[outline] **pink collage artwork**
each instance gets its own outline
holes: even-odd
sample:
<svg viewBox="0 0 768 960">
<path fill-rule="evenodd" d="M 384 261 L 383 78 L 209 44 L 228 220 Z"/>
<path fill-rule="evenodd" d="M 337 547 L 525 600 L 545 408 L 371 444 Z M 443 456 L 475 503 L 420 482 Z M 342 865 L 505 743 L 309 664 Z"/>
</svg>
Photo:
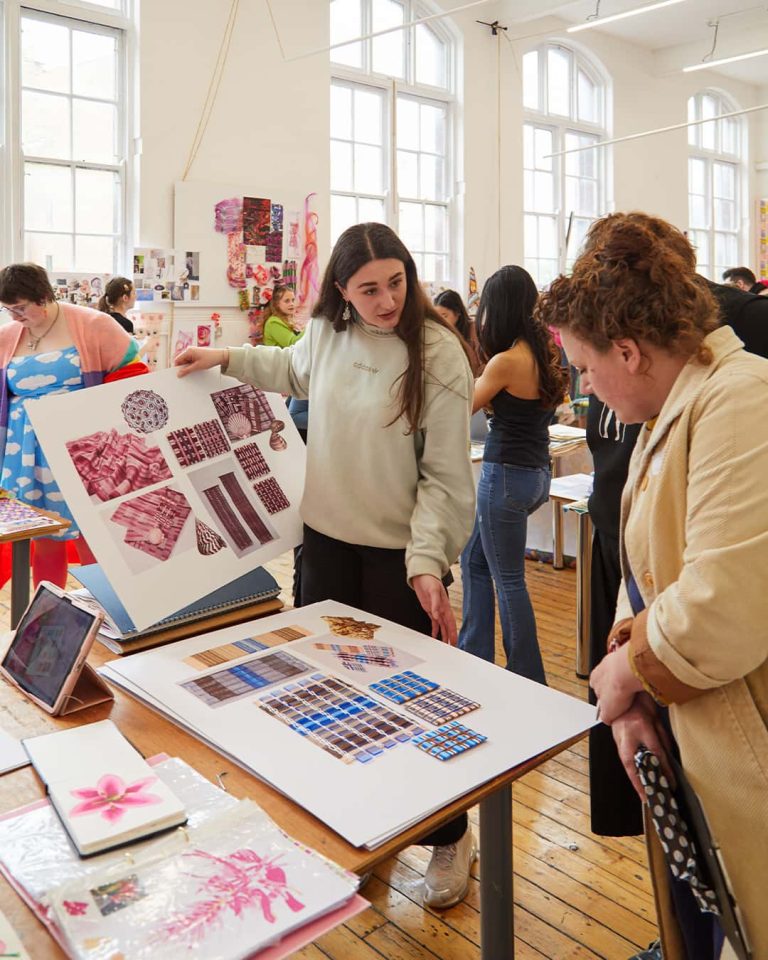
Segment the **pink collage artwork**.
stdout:
<svg viewBox="0 0 768 960">
<path fill-rule="evenodd" d="M 130 433 L 120 434 L 115 428 L 108 431 L 101 431 L 67 443 L 66 447 L 77 471 L 88 493 L 101 501 L 106 501 L 171 478 L 172 474 L 158 446 L 148 446 L 146 439 Z"/>
</svg>

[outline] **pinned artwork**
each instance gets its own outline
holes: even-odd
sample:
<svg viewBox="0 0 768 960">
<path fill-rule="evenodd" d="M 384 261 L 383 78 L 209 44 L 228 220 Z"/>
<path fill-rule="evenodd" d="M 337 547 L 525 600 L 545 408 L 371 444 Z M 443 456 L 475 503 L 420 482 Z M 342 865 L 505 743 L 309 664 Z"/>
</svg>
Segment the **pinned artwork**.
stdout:
<svg viewBox="0 0 768 960">
<path fill-rule="evenodd" d="M 381 628 L 380 624 L 365 622 L 351 617 L 343 616 L 323 616 L 322 619 L 327 623 L 328 627 L 333 634 L 340 637 L 351 638 L 367 641 L 373 640 L 375 632 Z"/>
<path fill-rule="evenodd" d="M 205 422 L 169 432 L 167 438 L 180 466 L 187 467 L 230 451 L 230 447 L 218 420 L 210 420 Z"/>
<path fill-rule="evenodd" d="M 195 303 L 200 301 L 200 253 L 196 251 L 150 248 L 135 248 L 133 258 L 133 280 L 136 291 L 136 298 L 138 302 L 157 301 L 171 301 L 175 303 Z"/>
<path fill-rule="evenodd" d="M 49 274 L 54 292 L 55 299 L 83 306 L 89 306 L 96 308 L 110 278 L 110 274 L 71 273 L 63 276 L 59 274 Z"/>
<path fill-rule="evenodd" d="M 243 228 L 243 201 L 242 197 L 234 197 L 217 202 L 215 206 L 215 219 L 214 228 L 218 233 L 229 234 L 241 232 Z"/>
<path fill-rule="evenodd" d="M 280 485 L 274 477 L 270 477 L 265 480 L 257 482 L 254 486 L 256 493 L 270 515 L 273 515 L 289 508 L 291 504 Z"/>
<path fill-rule="evenodd" d="M 263 391 L 246 384 L 211 394 L 216 411 L 226 430 L 230 440 L 235 441 L 243 439 L 270 429 L 275 417 Z"/>
<path fill-rule="evenodd" d="M 479 746 L 487 741 L 487 737 L 468 728 L 456 721 L 452 721 L 433 730 L 416 736 L 413 741 L 415 747 L 442 761 L 449 760 Z"/>
<path fill-rule="evenodd" d="M 270 232 L 271 220 L 271 204 L 269 199 L 248 197 L 243 197 L 243 241 L 246 245 L 265 246 Z"/>
<path fill-rule="evenodd" d="M 270 432 L 269 444 L 272 449 L 276 451 L 281 451 L 287 449 L 287 442 L 284 437 L 280 435 L 285 427 L 285 421 L 274 419 L 269 426 Z"/>
<path fill-rule="evenodd" d="M 370 689 L 378 694 L 387 698 L 397 704 L 402 704 L 431 691 L 438 689 L 438 684 L 408 670 L 383 680 L 370 684 Z"/>
<path fill-rule="evenodd" d="M 146 438 L 113 430 L 102 431 L 68 442 L 66 447 L 84 486 L 95 502 L 104 502 L 171 478 L 172 474 L 159 447 L 147 444 Z"/>
<path fill-rule="evenodd" d="M 222 549 L 226 548 L 226 544 L 222 537 L 217 534 L 214 530 L 202 521 L 196 518 L 195 523 L 195 527 L 197 546 L 198 551 L 201 555 L 208 556 L 212 556 L 217 553 Z"/>
<path fill-rule="evenodd" d="M 34 428 L 64 497 L 100 565 L 138 631 L 173 614 L 201 597 L 235 580 L 300 542 L 302 525 L 296 508 L 302 495 L 305 452 L 280 395 L 263 393 L 211 370 L 179 379 L 174 368 L 140 378 L 122 380 L 99 387 L 98 403 L 85 390 L 43 399 L 35 402 Z M 261 480 L 272 480 L 282 492 L 279 509 L 271 515 L 242 466 Z M 268 445 L 273 422 L 285 424 L 279 435 L 288 437 L 287 450 L 276 452 Z"/>
<path fill-rule="evenodd" d="M 276 651 L 200 677 L 181 684 L 182 688 L 198 698 L 208 706 L 217 707 L 225 703 L 251 695 L 257 690 L 282 682 L 291 677 L 295 677 L 308 672 L 309 668 L 304 662 L 283 651 Z"/>
<path fill-rule="evenodd" d="M 308 678 L 285 685 L 257 699 L 258 705 L 269 714 L 345 763 L 367 763 L 383 755 L 385 751 L 405 742 L 423 732 L 411 721 L 399 715 L 337 678 L 317 673 Z"/>
<path fill-rule="evenodd" d="M 141 389 L 131 392 L 123 401 L 121 408 L 124 420 L 131 427 L 142 433 L 151 433 L 166 425 L 168 421 L 168 408 L 164 399 L 154 391 Z"/>
<path fill-rule="evenodd" d="M 110 516 L 112 523 L 125 527 L 124 542 L 130 546 L 161 561 L 168 560 L 180 536 L 187 519 L 191 512 L 191 508 L 185 496 L 178 490 L 169 487 L 153 491 L 122 503 Z"/>
</svg>

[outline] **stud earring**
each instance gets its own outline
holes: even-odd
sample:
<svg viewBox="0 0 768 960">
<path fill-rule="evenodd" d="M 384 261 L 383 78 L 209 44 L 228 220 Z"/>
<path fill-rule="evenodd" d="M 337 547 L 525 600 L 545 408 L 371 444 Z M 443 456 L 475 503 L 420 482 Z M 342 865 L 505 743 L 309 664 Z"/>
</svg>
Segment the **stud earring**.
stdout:
<svg viewBox="0 0 768 960">
<path fill-rule="evenodd" d="M 349 323 L 351 319 L 351 312 L 350 308 L 349 301 L 345 301 L 345 306 L 342 315 L 342 319 L 345 323 Z"/>
</svg>

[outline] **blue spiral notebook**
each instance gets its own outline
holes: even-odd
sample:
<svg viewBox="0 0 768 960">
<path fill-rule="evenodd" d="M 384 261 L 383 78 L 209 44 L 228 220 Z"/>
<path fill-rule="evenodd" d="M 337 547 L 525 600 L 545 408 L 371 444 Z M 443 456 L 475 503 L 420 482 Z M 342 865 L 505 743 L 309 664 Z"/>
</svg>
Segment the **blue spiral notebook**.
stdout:
<svg viewBox="0 0 768 960">
<path fill-rule="evenodd" d="M 273 600 L 278 597 L 280 590 L 278 583 L 268 571 L 261 567 L 253 570 L 145 629 L 138 631 L 124 606 L 98 564 L 71 568 L 70 572 L 86 589 L 105 612 L 120 635 L 113 645 L 107 642 L 107 646 L 117 652 L 126 652 L 124 642 L 149 637 L 153 634 L 215 615 L 251 606 L 262 601 Z"/>
</svg>

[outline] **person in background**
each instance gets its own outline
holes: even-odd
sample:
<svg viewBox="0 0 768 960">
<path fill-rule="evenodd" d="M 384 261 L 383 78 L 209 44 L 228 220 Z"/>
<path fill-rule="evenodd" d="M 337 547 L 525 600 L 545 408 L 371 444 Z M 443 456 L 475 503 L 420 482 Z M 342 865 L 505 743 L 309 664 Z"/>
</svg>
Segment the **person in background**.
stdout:
<svg viewBox="0 0 768 960">
<path fill-rule="evenodd" d="M 303 331 L 295 330 L 294 325 L 296 306 L 295 294 L 292 288 L 284 285 L 276 285 L 273 290 L 272 298 L 265 308 L 264 315 L 263 346 L 289 347 L 303 336 Z"/>
<path fill-rule="evenodd" d="M 768 926 L 760 877 L 768 855 L 768 836 L 763 811 L 768 785 L 768 712 L 762 691 L 768 688 L 768 646 L 763 628 L 768 610 L 763 572 L 768 546 L 768 533 L 763 506 L 768 449 L 761 426 L 768 397 L 768 362 L 745 351 L 733 330 L 720 324 L 717 302 L 704 279 L 696 276 L 693 249 L 681 255 L 681 239 L 663 241 L 675 228 L 645 214 L 615 214 L 595 224 L 570 278 L 560 276 L 541 300 L 541 318 L 560 328 L 568 357 L 581 373 L 584 390 L 599 397 L 622 423 L 643 423 L 631 460 L 622 504 L 621 585 L 610 650 L 590 676 L 603 720 L 612 726 L 621 761 L 641 800 L 645 799 L 632 759 L 642 743 L 667 763 L 667 750 L 679 748 L 682 767 L 702 803 L 756 957 L 768 954 Z M 698 913 L 688 886 L 668 868 L 653 830 L 648 837 L 664 960 L 713 960 L 721 956 L 722 932 L 711 914 Z M 665 732 L 660 706 L 668 706 L 675 745 Z M 721 957 L 735 956 L 727 944 Z"/>
<path fill-rule="evenodd" d="M 475 324 L 470 318 L 461 296 L 455 290 L 444 290 L 434 298 L 434 306 L 440 315 L 462 338 L 467 346 L 472 372 L 475 377 L 479 376 L 484 366 Z"/>
<path fill-rule="evenodd" d="M 490 359 L 474 387 L 473 410 L 490 405 L 493 409 L 478 488 L 477 511 L 473 531 L 461 555 L 463 594 L 463 623 L 458 640 L 461 648 L 494 663 L 495 587 L 508 670 L 543 684 L 547 683 L 537 636 L 535 617 L 525 581 L 525 550 L 528 516 L 548 499 L 551 475 L 548 426 L 566 391 L 566 373 L 560 362 L 560 354 L 548 329 L 533 317 L 539 293 L 531 276 L 520 266 L 505 266 L 492 275 L 483 287 L 478 314 L 478 334 L 481 350 Z"/>
<path fill-rule="evenodd" d="M 136 292 L 134 284 L 130 279 L 123 277 L 113 277 L 107 284 L 104 293 L 98 301 L 97 308 L 101 312 L 109 314 L 125 331 L 132 335 L 134 334 L 134 324 L 125 314 L 134 307 L 136 300 Z"/>
<path fill-rule="evenodd" d="M 0 269 L 0 299 L 5 315 L 12 321 L 0 327 L 0 449 L 2 453 L 0 485 L 11 491 L 21 502 L 52 511 L 73 522 L 67 531 L 50 538 L 35 538 L 32 571 L 35 585 L 44 579 L 64 587 L 67 575 L 66 540 L 74 539 L 82 563 L 95 563 L 92 553 L 83 539 L 61 494 L 29 421 L 25 400 L 95 386 L 135 365 L 137 372 L 146 372 L 146 367 L 138 361 L 138 345 L 110 316 L 93 309 L 55 300 L 52 286 L 44 269 L 33 263 L 18 263 Z"/>
<path fill-rule="evenodd" d="M 470 531 L 474 506 L 474 487 L 469 456 L 469 419 L 473 382 L 468 360 L 459 338 L 441 319 L 423 293 L 412 257 L 395 233 L 384 224 L 366 223 L 350 227 L 339 237 L 326 268 L 319 297 L 303 338 L 283 350 L 249 347 L 230 350 L 190 348 L 176 359 L 180 376 L 219 365 L 229 375 L 263 388 L 309 399 L 313 413 L 312 431 L 308 434 L 306 479 L 301 509 L 304 525 L 301 604 L 332 598 L 455 644 L 456 625 L 444 581 Z M 477 847 L 465 814 L 460 816 L 421 841 L 435 846 L 425 880 L 425 904 L 445 909 L 465 896 Z"/>
<path fill-rule="evenodd" d="M 734 267 L 724 271 L 722 275 L 722 279 L 724 283 L 732 285 L 745 292 L 760 295 L 764 295 L 768 294 L 768 283 L 764 281 L 758 281 L 753 271 L 746 267 Z"/>
</svg>

